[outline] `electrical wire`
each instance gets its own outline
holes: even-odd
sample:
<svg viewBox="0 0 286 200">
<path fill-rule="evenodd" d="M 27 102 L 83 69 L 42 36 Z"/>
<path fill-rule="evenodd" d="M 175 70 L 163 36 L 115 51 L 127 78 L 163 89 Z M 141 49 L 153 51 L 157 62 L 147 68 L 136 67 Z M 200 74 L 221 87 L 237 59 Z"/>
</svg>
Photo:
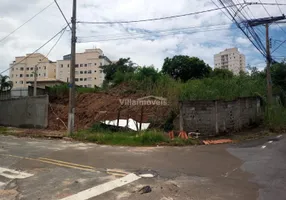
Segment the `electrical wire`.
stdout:
<svg viewBox="0 0 286 200">
<path fill-rule="evenodd" d="M 280 11 L 283 16 L 283 13 L 279 5 L 277 0 L 275 0 L 276 3 L 278 8 Z"/>
<path fill-rule="evenodd" d="M 66 30 L 67 26 L 66 26 L 62 29 L 56 34 L 46 42 L 37 49 L 32 53 L 25 57 L 25 58 L 14 64 L 12 64 L 14 65 L 5 70 L 0 73 L 1 74 L 2 74 L 7 71 L 19 64 L 23 62 L 23 61 L 27 59 L 33 55 L 38 51 L 48 44 L 50 42 L 64 31 Z"/>
<path fill-rule="evenodd" d="M 165 32 L 182 31 L 192 29 L 192 30 L 194 29 L 209 28 L 214 27 L 221 28 L 226 26 L 230 26 L 232 24 L 228 24 L 224 23 L 225 24 L 217 24 L 205 26 L 193 26 L 181 28 L 173 29 L 157 30 L 152 31 L 146 30 L 149 32 L 144 34 L 156 34 Z M 108 36 L 115 37 L 119 37 L 123 35 L 113 34 L 100 34 L 102 35 L 88 36 L 78 36 L 78 38 L 91 38 L 103 36 L 105 37 Z M 134 34 L 128 32 L 128 35 L 137 35 L 136 33 Z M 143 34 L 145 33 L 141 33 L 141 35 Z M 126 35 L 125 33 L 124 36 Z"/>
<path fill-rule="evenodd" d="M 126 37 L 114 38 L 102 39 L 90 41 L 79 41 L 79 43 L 82 43 L 97 42 L 111 41 L 118 40 L 122 40 L 137 39 L 141 38 L 152 37 L 152 35 L 137 34 L 136 36 L 135 33 L 133 37 Z M 216 31 L 229 29 L 229 27 L 227 28 L 214 29 L 206 30 L 200 30 L 188 32 L 187 34 L 191 34 L 195 33 L 204 32 Z M 167 32 L 172 32 L 170 33 L 161 34 L 160 36 L 167 36 L 172 35 L 181 34 L 180 30 L 177 30 L 177 32 L 171 31 L 171 30 Z M 158 35 L 156 36 L 153 35 L 153 40 L 156 37 L 158 37 Z M 230 28 L 233 29 L 237 27 L 235 27 Z M 163 33 L 166 32 L 168 31 L 164 31 Z M 158 33 L 160 33 L 159 31 Z M 91 37 L 93 37 L 92 35 Z M 94 37 L 96 37 L 95 35 Z"/>
<path fill-rule="evenodd" d="M 266 56 L 265 50 L 264 52 L 261 48 L 261 47 L 259 48 L 260 45 L 258 43 L 258 47 L 257 44 L 255 42 L 257 42 L 257 38 L 256 37 L 253 33 L 253 32 L 254 31 L 250 32 L 252 36 L 254 39 L 254 41 L 253 41 L 247 33 L 246 30 L 243 29 L 240 24 L 235 18 L 222 0 L 219 0 L 220 4 L 223 5 L 223 6 L 228 13 L 232 18 L 235 23 L 238 27 L 244 34 L 254 46 L 265 58 Z M 248 28 L 250 27 L 245 27 Z"/>
<path fill-rule="evenodd" d="M 222 6 L 221 8 L 217 7 L 219 8 L 207 9 L 209 10 L 200 11 L 189 13 L 184 14 L 176 15 L 169 16 L 156 18 L 142 19 L 138 20 L 124 21 L 116 21 L 110 22 L 112 21 L 99 22 L 95 22 L 79 21 L 76 23 L 87 24 L 96 24 L 94 25 L 103 24 L 119 24 L 136 23 L 144 22 L 155 21 L 164 20 L 177 18 L 189 16 L 194 15 L 210 12 L 220 10 L 224 9 L 223 8 Z"/>
<path fill-rule="evenodd" d="M 58 0 L 54 0 L 54 1 L 56 4 L 63 17 L 70 29 L 71 30 L 72 30 L 72 26 L 71 28 L 70 24 L 67 19 L 62 10 L 57 1 Z"/>
<path fill-rule="evenodd" d="M 38 16 L 40 14 L 46 10 L 47 9 L 55 3 L 53 2 L 51 3 L 44 8 L 39 12 L 37 13 L 32 17 L 25 22 L 10 33 L 1 39 L 0 38 L 0 43 L 5 40 L 10 36 L 21 28 L 28 23 Z"/>
</svg>

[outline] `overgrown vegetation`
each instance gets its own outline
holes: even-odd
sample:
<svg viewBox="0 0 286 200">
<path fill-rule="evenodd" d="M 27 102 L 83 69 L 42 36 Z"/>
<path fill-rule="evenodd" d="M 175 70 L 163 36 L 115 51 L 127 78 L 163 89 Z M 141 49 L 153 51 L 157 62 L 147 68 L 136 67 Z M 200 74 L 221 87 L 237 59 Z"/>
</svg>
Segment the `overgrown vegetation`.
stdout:
<svg viewBox="0 0 286 200">
<path fill-rule="evenodd" d="M 167 145 L 181 146 L 186 145 L 194 145 L 199 144 L 199 141 L 195 139 L 184 140 L 177 138 L 173 140 L 170 140 L 165 133 L 155 130 L 151 130 L 138 132 L 125 130 L 116 130 L 111 127 L 99 124 L 95 124 L 91 129 L 85 130 L 80 131 L 73 135 L 74 139 L 82 141 L 94 142 L 98 144 L 116 145 L 133 146 L 144 146 Z"/>
<path fill-rule="evenodd" d="M 49 87 L 49 89 L 48 93 L 54 96 L 64 96 L 69 94 L 69 85 L 67 84 L 60 84 L 62 85 L 58 85 L 51 87 Z M 100 91 L 100 88 L 88 88 L 80 87 L 76 87 L 76 91 L 78 94 L 85 93 L 94 93 Z"/>
<path fill-rule="evenodd" d="M 0 134 L 4 134 L 7 133 L 7 128 L 5 127 L 1 127 L 0 125 Z"/>
</svg>

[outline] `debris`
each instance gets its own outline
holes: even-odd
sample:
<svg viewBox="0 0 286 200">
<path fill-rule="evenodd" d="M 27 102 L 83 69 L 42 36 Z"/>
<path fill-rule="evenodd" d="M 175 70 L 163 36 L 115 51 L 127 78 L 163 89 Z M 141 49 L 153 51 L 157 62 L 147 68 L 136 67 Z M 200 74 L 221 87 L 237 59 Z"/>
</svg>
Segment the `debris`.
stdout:
<svg viewBox="0 0 286 200">
<path fill-rule="evenodd" d="M 205 140 L 204 139 L 203 144 L 207 145 L 212 144 L 218 144 L 231 143 L 234 141 L 230 139 L 219 139 L 217 140 Z"/>
<path fill-rule="evenodd" d="M 120 127 L 125 127 L 135 131 L 138 131 L 138 128 L 140 123 L 130 118 L 130 119 L 126 120 L 128 119 L 119 119 L 119 128 Z M 100 122 L 107 125 L 116 126 L 117 126 L 117 122 L 118 122 L 117 120 L 107 120 L 106 121 L 102 121 Z M 141 128 L 141 130 L 145 130 L 149 128 L 150 123 L 142 123 Z"/>
<path fill-rule="evenodd" d="M 140 193 L 143 194 L 150 193 L 152 190 L 150 186 L 145 186 L 138 191 L 138 192 L 142 192 Z"/>
</svg>

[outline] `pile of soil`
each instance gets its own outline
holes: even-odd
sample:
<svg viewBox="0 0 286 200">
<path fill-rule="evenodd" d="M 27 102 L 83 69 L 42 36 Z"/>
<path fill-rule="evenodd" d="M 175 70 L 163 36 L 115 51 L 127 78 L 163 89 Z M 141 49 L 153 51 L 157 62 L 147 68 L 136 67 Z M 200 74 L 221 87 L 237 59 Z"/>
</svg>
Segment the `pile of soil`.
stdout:
<svg viewBox="0 0 286 200">
<path fill-rule="evenodd" d="M 106 92 L 90 93 L 78 94 L 76 98 L 75 123 L 75 129 L 78 130 L 85 129 L 90 127 L 97 122 L 108 120 L 116 120 L 120 114 L 120 119 L 126 119 L 131 118 L 139 122 L 140 122 L 141 118 L 142 106 L 138 105 L 134 106 L 130 105 L 121 105 L 120 100 L 126 99 L 130 99 L 135 100 L 142 97 L 146 97 L 146 94 L 139 94 L 135 92 L 125 85 L 123 85 Z M 65 130 L 68 122 L 68 106 L 69 100 L 67 95 L 65 96 L 50 96 L 49 117 L 49 124 L 48 129 L 53 130 Z M 143 113 L 142 122 L 145 123 L 147 122 L 151 124 L 152 127 L 158 127 L 163 125 L 168 117 L 171 110 L 171 106 L 153 105 L 143 106 Z"/>
</svg>

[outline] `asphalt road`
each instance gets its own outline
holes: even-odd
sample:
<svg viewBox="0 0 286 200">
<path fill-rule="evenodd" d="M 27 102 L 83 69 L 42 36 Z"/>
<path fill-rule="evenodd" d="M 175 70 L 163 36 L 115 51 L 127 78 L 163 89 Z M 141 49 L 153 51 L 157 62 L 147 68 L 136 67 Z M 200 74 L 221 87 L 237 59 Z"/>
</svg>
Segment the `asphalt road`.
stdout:
<svg viewBox="0 0 286 200">
<path fill-rule="evenodd" d="M 244 200 L 265 199 L 286 200 L 286 140 L 283 136 L 279 138 L 272 138 L 271 143 L 266 139 L 259 140 L 237 145 L 224 145 L 189 147 L 115 147 L 56 140 L 43 140 L 23 138 L 17 138 L 9 136 L 0 136 L 0 199 L 7 200 L 19 199 L 24 200 L 46 200 L 61 199 L 68 200 L 72 199 L 125 200 L 129 199 L 136 200 L 202 200 L 207 199 L 220 200 L 239 199 Z M 144 186 L 149 186 L 153 190 L 149 193 L 143 194 L 138 191 Z M 151 178 L 140 178 L 141 173 L 150 173 L 156 176 Z"/>
</svg>

